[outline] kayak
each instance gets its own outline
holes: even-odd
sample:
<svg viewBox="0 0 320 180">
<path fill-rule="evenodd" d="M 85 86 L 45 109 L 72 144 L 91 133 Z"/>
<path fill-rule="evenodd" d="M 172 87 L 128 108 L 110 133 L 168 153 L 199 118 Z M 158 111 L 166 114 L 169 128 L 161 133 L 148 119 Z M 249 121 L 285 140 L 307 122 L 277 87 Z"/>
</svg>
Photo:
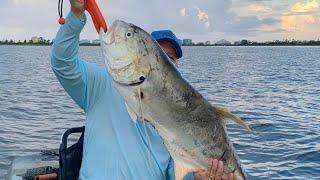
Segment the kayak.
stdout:
<svg viewBox="0 0 320 180">
<path fill-rule="evenodd" d="M 11 165 L 8 174 L 7 179 L 12 180 L 52 180 L 56 179 L 63 180 L 77 180 L 78 178 L 82 160 L 83 144 L 84 133 L 85 127 L 78 127 L 69 129 L 63 134 L 61 142 L 59 149 L 42 151 L 29 156 L 15 158 L 11 161 Z M 69 147 L 68 147 L 67 143 L 69 135 L 76 133 L 82 133 L 78 141 Z"/>
<path fill-rule="evenodd" d="M 41 152 L 28 156 L 15 158 L 12 160 L 7 179 L 12 180 L 34 180 L 34 177 L 39 175 L 55 173 L 58 173 L 59 165 L 59 155 L 58 150 L 52 150 L 48 151 L 45 151 Z"/>
</svg>

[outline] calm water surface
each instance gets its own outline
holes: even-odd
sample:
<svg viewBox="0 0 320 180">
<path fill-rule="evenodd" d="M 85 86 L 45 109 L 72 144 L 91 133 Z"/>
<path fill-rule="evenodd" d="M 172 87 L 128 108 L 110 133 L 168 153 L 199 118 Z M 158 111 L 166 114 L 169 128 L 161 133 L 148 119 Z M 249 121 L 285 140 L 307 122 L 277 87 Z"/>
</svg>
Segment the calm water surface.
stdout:
<svg viewBox="0 0 320 180">
<path fill-rule="evenodd" d="M 247 121 L 254 133 L 249 133 L 234 124 L 228 126 L 229 135 L 248 174 L 251 179 L 318 179 L 320 175 L 320 47 L 186 47 L 179 68 L 185 78 L 208 99 L 214 104 L 223 105 Z M 0 46 L 0 179 L 4 178 L 12 157 L 29 155 L 44 149 L 57 149 L 61 135 L 66 129 L 83 125 L 84 115 L 82 111 L 68 96 L 58 82 L 51 70 L 49 60 L 50 47 Z M 92 62 L 103 64 L 99 47 L 81 47 L 80 52 L 82 57 Z"/>
</svg>

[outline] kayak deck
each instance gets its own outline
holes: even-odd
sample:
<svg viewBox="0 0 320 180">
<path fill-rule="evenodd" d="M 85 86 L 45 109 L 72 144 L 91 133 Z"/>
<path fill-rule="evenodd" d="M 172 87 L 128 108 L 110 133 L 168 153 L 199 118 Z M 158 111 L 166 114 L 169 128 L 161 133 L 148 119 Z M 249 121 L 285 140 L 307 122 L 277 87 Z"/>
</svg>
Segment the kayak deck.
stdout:
<svg viewBox="0 0 320 180">
<path fill-rule="evenodd" d="M 8 177 L 9 180 L 33 180 L 36 175 L 39 175 L 51 173 L 57 173 L 59 166 L 59 155 L 55 153 L 47 153 L 50 152 L 54 152 L 58 150 L 53 150 L 55 151 L 51 151 L 41 152 L 37 154 L 32 155 L 23 157 L 14 158 L 11 164 L 11 166 L 9 170 Z"/>
<path fill-rule="evenodd" d="M 56 177 L 53 179 L 66 180 L 77 180 L 79 176 L 79 172 L 81 167 L 83 147 L 83 144 L 85 127 L 78 127 L 69 129 L 63 134 L 59 150 L 40 151 L 39 153 L 28 156 L 22 157 L 17 157 L 12 160 L 7 179 L 12 180 L 33 180 L 40 175 L 46 175 L 44 176 L 53 175 Z M 68 147 L 67 143 L 69 135 L 76 133 L 82 134 L 76 143 Z"/>
</svg>

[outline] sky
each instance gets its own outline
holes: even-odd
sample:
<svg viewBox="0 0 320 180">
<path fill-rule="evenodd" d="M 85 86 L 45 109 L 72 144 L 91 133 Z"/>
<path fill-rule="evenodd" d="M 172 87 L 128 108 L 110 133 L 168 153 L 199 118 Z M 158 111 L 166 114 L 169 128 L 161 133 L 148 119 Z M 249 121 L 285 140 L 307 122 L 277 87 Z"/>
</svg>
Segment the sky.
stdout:
<svg viewBox="0 0 320 180">
<path fill-rule="evenodd" d="M 243 39 L 248 39 L 254 41 L 267 41 L 288 39 L 309 40 L 320 38 L 320 0 L 175 0 L 96 0 L 109 26 L 115 19 L 119 19 L 133 23 L 150 32 L 161 29 L 172 29 L 180 39 L 191 38 L 196 42 L 208 40 L 214 42 L 223 39 L 231 41 L 237 41 Z M 20 40 L 29 39 L 33 36 L 41 36 L 47 39 L 53 39 L 60 26 L 57 21 L 58 17 L 58 0 L 0 0 L 0 40 L 7 39 Z M 86 25 L 81 34 L 81 39 L 97 39 L 98 37 L 90 17 L 87 13 L 88 20 Z M 64 17 L 68 14 L 70 8 L 69 4 L 69 0 L 64 0 Z"/>
</svg>

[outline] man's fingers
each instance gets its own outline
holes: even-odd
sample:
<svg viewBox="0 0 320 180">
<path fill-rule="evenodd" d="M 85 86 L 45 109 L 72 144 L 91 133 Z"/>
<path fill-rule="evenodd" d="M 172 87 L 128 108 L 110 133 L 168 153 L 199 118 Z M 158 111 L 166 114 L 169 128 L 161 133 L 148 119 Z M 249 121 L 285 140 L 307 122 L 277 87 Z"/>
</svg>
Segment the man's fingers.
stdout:
<svg viewBox="0 0 320 180">
<path fill-rule="evenodd" d="M 234 173 L 230 173 L 229 176 L 228 180 L 234 180 L 235 178 L 235 177 Z"/>
<path fill-rule="evenodd" d="M 205 169 L 197 169 L 194 173 L 194 178 L 197 180 L 207 180 L 207 170 Z"/>
<path fill-rule="evenodd" d="M 214 179 L 215 175 L 218 165 L 218 160 L 216 159 L 212 160 L 214 159 L 209 159 L 208 164 L 208 170 L 207 168 L 208 177 L 210 180 Z"/>
<path fill-rule="evenodd" d="M 222 180 L 234 180 L 235 179 L 234 174 L 235 173 L 231 173 L 227 176 L 228 175 L 224 175 L 222 176 Z"/>
<path fill-rule="evenodd" d="M 210 174 L 212 167 L 212 163 L 213 159 L 208 159 L 207 164 L 207 175 L 205 176 L 209 177 L 210 175 Z"/>
<path fill-rule="evenodd" d="M 215 176 L 215 180 L 221 180 L 222 179 L 223 171 L 223 162 L 221 161 L 218 162 L 217 170 Z"/>
<path fill-rule="evenodd" d="M 224 175 L 222 176 L 222 180 L 230 180 L 228 179 L 229 177 L 225 175 Z"/>
</svg>

